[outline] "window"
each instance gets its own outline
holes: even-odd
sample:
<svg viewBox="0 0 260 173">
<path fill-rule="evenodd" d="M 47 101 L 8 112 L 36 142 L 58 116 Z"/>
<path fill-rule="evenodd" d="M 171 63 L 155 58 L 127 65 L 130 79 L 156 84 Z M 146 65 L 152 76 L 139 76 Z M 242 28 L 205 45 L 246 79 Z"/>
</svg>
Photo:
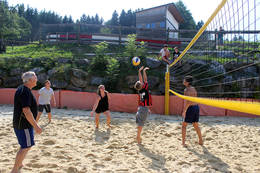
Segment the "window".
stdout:
<svg viewBox="0 0 260 173">
<path fill-rule="evenodd" d="M 151 26 L 152 29 L 156 28 L 155 27 L 155 23 L 152 23 Z"/>
<path fill-rule="evenodd" d="M 160 22 L 160 26 L 161 28 L 165 28 L 165 22 Z"/>
<path fill-rule="evenodd" d="M 138 24 L 137 27 L 138 28 L 142 28 L 142 24 Z"/>
<path fill-rule="evenodd" d="M 151 28 L 151 25 L 150 24 L 146 24 L 146 28 Z"/>
</svg>

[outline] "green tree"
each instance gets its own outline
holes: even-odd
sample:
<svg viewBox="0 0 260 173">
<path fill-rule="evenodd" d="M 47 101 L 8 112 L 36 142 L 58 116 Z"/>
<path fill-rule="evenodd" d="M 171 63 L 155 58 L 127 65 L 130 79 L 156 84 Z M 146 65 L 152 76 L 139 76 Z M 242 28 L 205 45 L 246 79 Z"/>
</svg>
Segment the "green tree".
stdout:
<svg viewBox="0 0 260 173">
<path fill-rule="evenodd" d="M 122 26 L 128 26 L 129 21 L 127 21 L 127 18 L 126 13 L 123 9 L 122 11 L 119 18 L 119 24 Z"/>
<path fill-rule="evenodd" d="M 199 30 L 204 24 L 204 22 L 202 20 L 198 22 L 196 26 L 196 29 Z"/>
<path fill-rule="evenodd" d="M 12 8 L 13 9 L 9 9 L 8 3 L 5 1 L 0 1 L 0 38 L 3 39 L 15 39 L 23 37 L 29 34 L 30 32 L 31 25 L 22 17 L 19 16 L 17 11 Z"/>
<path fill-rule="evenodd" d="M 146 53 L 145 45 L 144 42 L 141 42 L 140 46 L 137 46 L 136 43 L 136 35 L 134 34 L 130 34 L 129 36 L 128 34 L 128 39 L 125 49 L 124 55 L 128 57 L 130 57 L 130 62 L 131 60 L 134 56 L 142 57 L 141 58 L 145 57 Z"/>
<path fill-rule="evenodd" d="M 112 18 L 108 21 L 104 24 L 106 25 L 119 26 L 119 19 L 117 11 L 115 10 L 112 15 Z M 112 28 L 111 31 L 113 34 L 119 34 L 119 30 L 116 28 Z"/>
<path fill-rule="evenodd" d="M 119 24 L 119 19 L 117 11 L 115 10 L 112 15 L 111 22 L 110 26 L 111 25 L 115 25 L 118 26 Z"/>
<path fill-rule="evenodd" d="M 107 70 L 108 58 L 106 54 L 108 51 L 108 43 L 104 42 L 98 43 L 100 44 L 95 45 L 95 52 L 96 56 L 92 59 L 89 70 L 90 73 L 103 77 L 105 76 L 107 72 L 105 71 Z M 97 73 L 99 74 L 96 74 Z"/>
<path fill-rule="evenodd" d="M 179 29 L 194 30 L 196 29 L 196 24 L 193 18 L 191 13 L 184 4 L 181 0 L 180 0 L 174 4 L 176 5 L 176 6 L 178 10 L 181 14 L 184 19 L 184 22 L 180 24 Z M 184 38 L 193 38 L 196 33 L 194 32 L 188 32 L 186 33 L 181 33 L 180 36 Z"/>
</svg>

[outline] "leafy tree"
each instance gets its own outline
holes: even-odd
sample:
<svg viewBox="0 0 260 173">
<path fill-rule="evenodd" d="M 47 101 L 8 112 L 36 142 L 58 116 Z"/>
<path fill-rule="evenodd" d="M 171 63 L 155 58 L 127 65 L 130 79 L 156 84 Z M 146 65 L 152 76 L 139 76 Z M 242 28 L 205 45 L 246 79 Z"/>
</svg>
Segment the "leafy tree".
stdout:
<svg viewBox="0 0 260 173">
<path fill-rule="evenodd" d="M 5 1 L 0 1 L 0 38 L 2 39 L 6 38 L 11 39 L 15 39 L 23 37 L 29 34 L 30 32 L 31 25 L 22 17 L 19 16 L 17 11 L 12 8 L 9 8 L 8 3 Z"/>
<path fill-rule="evenodd" d="M 132 34 L 128 35 L 128 40 L 125 48 L 126 48 L 125 52 L 124 53 L 125 56 L 130 57 L 130 62 L 131 60 L 134 56 L 142 57 L 140 58 L 145 57 L 146 53 L 146 51 L 145 47 L 144 42 L 141 42 L 141 45 L 138 47 L 136 44 L 136 36 L 135 34 Z"/>
<path fill-rule="evenodd" d="M 98 43 L 100 44 L 95 45 L 95 52 L 96 56 L 92 59 L 89 69 L 89 72 L 92 74 L 96 74 L 97 72 L 99 76 L 103 77 L 105 76 L 107 72 L 106 73 L 108 61 L 108 56 L 106 54 L 108 51 L 108 43 L 104 42 Z"/>
<path fill-rule="evenodd" d="M 190 12 L 186 7 L 182 1 L 180 0 L 174 4 L 176 5 L 176 6 L 179 11 L 184 19 L 184 22 L 180 24 L 179 29 L 194 30 L 196 29 L 196 25 L 191 13 Z M 194 32 L 189 32 L 187 33 L 181 33 L 180 36 L 186 38 L 193 38 L 196 33 Z"/>
</svg>

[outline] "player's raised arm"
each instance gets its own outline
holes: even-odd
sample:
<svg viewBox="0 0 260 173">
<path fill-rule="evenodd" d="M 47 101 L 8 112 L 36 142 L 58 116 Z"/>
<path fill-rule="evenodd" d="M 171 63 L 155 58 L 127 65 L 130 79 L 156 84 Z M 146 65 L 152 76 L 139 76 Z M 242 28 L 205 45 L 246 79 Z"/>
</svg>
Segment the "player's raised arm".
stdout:
<svg viewBox="0 0 260 173">
<path fill-rule="evenodd" d="M 150 70 L 149 69 L 147 66 L 145 69 L 144 67 L 143 74 L 143 79 L 144 83 L 147 83 L 147 77 L 146 70 Z"/>
<path fill-rule="evenodd" d="M 143 66 L 139 69 L 138 74 L 139 80 L 142 84 L 143 83 L 143 79 L 141 71 L 143 70 L 144 66 Z"/>
</svg>

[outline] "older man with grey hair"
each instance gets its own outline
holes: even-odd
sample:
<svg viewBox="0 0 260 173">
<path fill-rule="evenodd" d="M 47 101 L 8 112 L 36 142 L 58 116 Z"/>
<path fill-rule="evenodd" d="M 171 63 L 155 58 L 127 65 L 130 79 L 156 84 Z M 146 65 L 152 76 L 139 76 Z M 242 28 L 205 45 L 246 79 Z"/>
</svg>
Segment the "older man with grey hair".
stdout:
<svg viewBox="0 0 260 173">
<path fill-rule="evenodd" d="M 20 144 L 20 148 L 18 152 L 17 153 L 14 166 L 11 173 L 18 173 L 21 168 L 24 167 L 22 163 L 27 153 L 34 144 L 34 131 L 39 134 L 43 131 L 42 130 L 35 120 L 37 115 L 37 104 L 36 100 L 31 91 L 32 88 L 36 86 L 37 82 L 37 77 L 35 73 L 30 71 L 26 72 L 22 75 L 23 85 L 19 86 L 15 93 L 14 100 L 13 124 L 13 127 L 19 143 Z"/>
</svg>

